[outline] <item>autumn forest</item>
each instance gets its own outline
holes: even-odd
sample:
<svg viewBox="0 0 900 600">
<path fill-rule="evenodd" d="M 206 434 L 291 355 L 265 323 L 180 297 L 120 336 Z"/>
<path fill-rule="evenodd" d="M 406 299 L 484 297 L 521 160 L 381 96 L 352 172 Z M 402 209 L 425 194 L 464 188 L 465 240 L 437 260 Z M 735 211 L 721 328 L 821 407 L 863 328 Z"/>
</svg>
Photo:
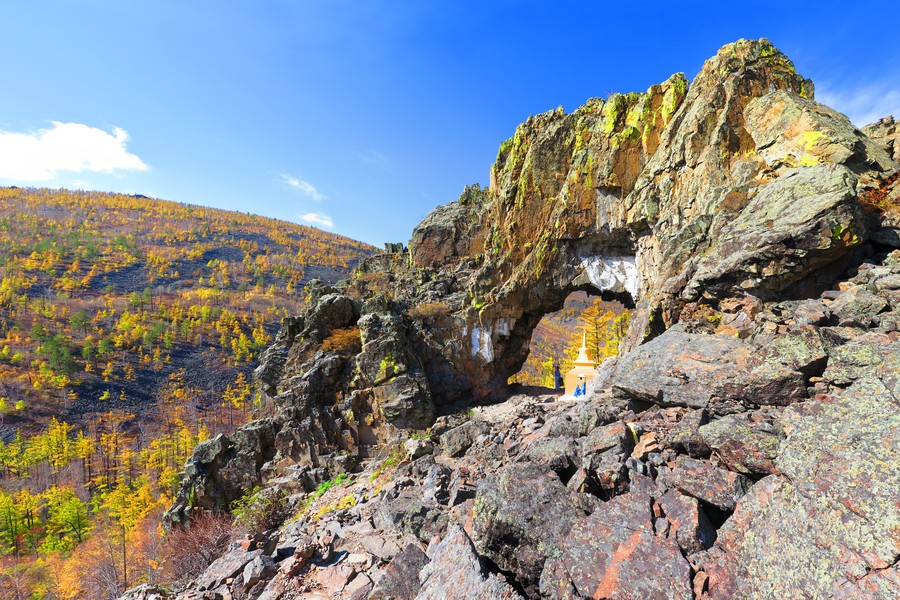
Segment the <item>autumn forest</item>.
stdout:
<svg viewBox="0 0 900 600">
<path fill-rule="evenodd" d="M 282 317 L 301 309 L 304 285 L 314 279 L 340 280 L 372 247 L 309 227 L 245 214 L 126 195 L 41 189 L 0 188 L 0 556 L 0 598 L 108 598 L 138 583 L 166 578 L 165 547 L 159 522 L 184 462 L 199 441 L 247 422 L 258 401 L 250 381 L 255 361 L 277 330 Z"/>
</svg>

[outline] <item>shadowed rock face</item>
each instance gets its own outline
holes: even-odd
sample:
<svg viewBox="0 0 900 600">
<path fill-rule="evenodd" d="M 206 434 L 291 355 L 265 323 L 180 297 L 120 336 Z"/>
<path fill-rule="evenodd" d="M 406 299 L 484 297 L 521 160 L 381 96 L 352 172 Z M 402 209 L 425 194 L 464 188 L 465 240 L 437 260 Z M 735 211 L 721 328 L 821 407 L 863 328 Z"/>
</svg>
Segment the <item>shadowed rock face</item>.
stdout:
<svg viewBox="0 0 900 600">
<path fill-rule="evenodd" d="M 860 209 L 859 196 L 895 185 L 896 164 L 882 146 L 871 141 L 840 114 L 813 101 L 813 87 L 781 52 L 764 39 L 729 44 L 708 60 L 690 86 L 681 73 L 640 93 L 591 100 L 570 115 L 559 110 L 529 117 L 499 149 L 488 189 L 468 186 L 458 201 L 436 209 L 414 230 L 408 248 L 366 260 L 350 280 L 331 288 L 311 286 L 307 312 L 288 320 L 256 372 L 264 397 L 275 413 L 265 447 L 247 450 L 259 470 L 254 476 L 228 479 L 230 455 L 204 457 L 215 468 L 188 473 L 172 520 L 181 520 L 189 496 L 202 505 L 220 504 L 249 482 L 284 473 L 288 467 L 304 469 L 304 481 L 315 484 L 318 469 L 343 470 L 349 467 L 348 455 L 359 456 L 400 429 L 425 429 L 448 404 L 494 395 L 526 359 L 531 333 L 544 314 L 559 309 L 568 294 L 581 288 L 624 300 L 635 308 L 623 350 L 632 350 L 708 307 L 717 308 L 749 295 L 760 301 L 815 295 L 872 249 L 869 240 L 900 246 L 900 236 L 886 233 L 889 224 Z M 621 378 L 620 387 L 639 400 L 705 408 L 718 417 L 742 404 L 783 405 L 805 397 L 805 378 L 816 351 L 807 348 L 791 360 L 753 356 L 754 349 L 736 340 L 715 340 L 697 351 L 712 353 L 707 371 L 712 385 L 682 401 L 691 384 L 663 382 L 658 398 L 641 395 L 648 382 Z M 769 472 L 773 459 L 762 449 L 744 465 L 747 473 Z M 351 328 L 359 327 L 359 343 L 336 348 L 322 343 Z M 654 363 L 653 351 L 679 340 L 672 336 L 625 361 Z"/>
</svg>

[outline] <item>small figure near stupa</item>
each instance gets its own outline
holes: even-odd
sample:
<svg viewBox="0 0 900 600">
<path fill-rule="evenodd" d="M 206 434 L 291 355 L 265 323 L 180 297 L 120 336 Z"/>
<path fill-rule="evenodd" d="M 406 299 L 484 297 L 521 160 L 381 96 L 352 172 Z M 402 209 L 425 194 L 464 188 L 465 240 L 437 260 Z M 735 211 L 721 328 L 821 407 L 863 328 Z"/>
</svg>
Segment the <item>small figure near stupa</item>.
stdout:
<svg viewBox="0 0 900 600">
<path fill-rule="evenodd" d="M 583 342 L 573 366 L 565 375 L 565 394 L 571 396 L 580 397 L 586 394 L 586 385 L 587 380 L 592 379 L 598 364 L 589 357 L 586 345 L 586 331 L 583 335 Z"/>
<path fill-rule="evenodd" d="M 562 376 L 560 372 L 559 364 L 558 360 L 554 359 L 553 366 L 554 371 L 553 375 L 554 379 L 554 387 L 555 391 L 559 391 L 562 388 L 563 380 Z"/>
</svg>

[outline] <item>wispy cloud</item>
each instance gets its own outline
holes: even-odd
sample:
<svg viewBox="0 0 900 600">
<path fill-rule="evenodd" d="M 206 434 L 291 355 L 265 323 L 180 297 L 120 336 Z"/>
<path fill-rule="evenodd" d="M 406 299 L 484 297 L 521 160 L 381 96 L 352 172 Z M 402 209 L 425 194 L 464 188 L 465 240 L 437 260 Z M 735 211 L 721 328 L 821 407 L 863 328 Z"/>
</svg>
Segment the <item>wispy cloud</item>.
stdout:
<svg viewBox="0 0 900 600">
<path fill-rule="evenodd" d="M 300 220 L 311 225 L 323 228 L 324 229 L 333 229 L 334 225 L 333 219 L 329 215 L 322 213 L 311 212 L 299 215 Z"/>
<path fill-rule="evenodd" d="M 388 159 L 382 154 L 374 150 L 368 150 L 364 152 L 357 152 L 357 157 L 363 162 L 380 167 L 386 167 L 389 163 Z"/>
<path fill-rule="evenodd" d="M 883 117 L 891 115 L 900 119 L 900 79 L 882 81 L 853 89 L 844 89 L 824 84 L 817 86 L 816 97 L 818 101 L 846 114 L 858 128 L 872 123 Z"/>
<path fill-rule="evenodd" d="M 318 190 L 309 182 L 292 176 L 288 174 L 282 174 L 281 177 L 282 181 L 292 188 L 298 191 L 302 194 L 316 201 L 323 201 L 328 198 Z"/>
<path fill-rule="evenodd" d="M 0 178 L 18 181 L 52 181 L 60 171 L 110 173 L 121 170 L 144 171 L 150 169 L 137 155 L 127 152 L 126 145 L 129 138 L 128 133 L 120 128 L 114 128 L 111 133 L 84 124 L 53 122 L 51 129 L 41 129 L 35 132 L 23 133 L 0 131 Z"/>
</svg>

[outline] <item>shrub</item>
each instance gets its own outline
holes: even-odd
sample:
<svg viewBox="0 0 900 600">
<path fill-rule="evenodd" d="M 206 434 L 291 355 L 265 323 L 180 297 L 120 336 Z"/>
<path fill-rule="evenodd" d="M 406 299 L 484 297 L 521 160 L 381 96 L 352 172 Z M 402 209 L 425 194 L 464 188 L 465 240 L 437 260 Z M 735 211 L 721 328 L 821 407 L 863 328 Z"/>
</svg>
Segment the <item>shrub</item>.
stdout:
<svg viewBox="0 0 900 600">
<path fill-rule="evenodd" d="M 891 200 L 889 196 L 891 190 L 891 186 L 900 179 L 900 173 L 897 173 L 885 179 L 879 187 L 869 190 L 864 191 L 859 194 L 859 201 L 864 211 L 873 212 L 877 214 L 883 214 L 900 210 L 900 200 L 895 199 Z"/>
<path fill-rule="evenodd" d="M 445 303 L 441 302 L 436 302 L 434 303 L 425 303 L 414 306 L 407 311 L 408 316 L 414 319 L 425 319 L 441 317 L 448 315 L 451 311 L 450 307 Z"/>
<path fill-rule="evenodd" d="M 359 273 L 352 279 L 350 288 L 352 292 L 356 292 L 363 296 L 376 295 L 381 295 L 390 298 L 395 298 L 395 293 L 394 284 L 392 278 L 388 273 L 382 272 L 375 272 L 371 273 Z"/>
<path fill-rule="evenodd" d="M 318 520 L 322 517 L 332 512 L 351 508 L 356 506 L 356 498 L 352 495 L 346 495 L 338 501 L 327 504 L 321 507 L 313 518 L 314 522 Z"/>
<path fill-rule="evenodd" d="M 276 528 L 282 524 L 287 516 L 284 494 L 262 491 L 257 486 L 231 505 L 231 512 L 236 527 L 251 534 L 257 532 Z"/>
<path fill-rule="evenodd" d="M 394 468 L 402 462 L 405 456 L 405 451 L 402 446 L 397 446 L 392 451 L 390 455 L 380 463 L 378 467 L 374 469 L 370 477 L 370 481 L 374 481 L 384 473 L 390 469 Z"/>
<path fill-rule="evenodd" d="M 350 356 L 356 354 L 360 351 L 362 346 L 359 327 L 355 326 L 334 330 L 323 342 L 321 346 L 323 351 L 336 353 L 342 356 Z"/>
<path fill-rule="evenodd" d="M 163 541 L 163 567 L 165 579 L 174 587 L 180 587 L 195 578 L 227 550 L 234 536 L 234 531 L 231 520 L 225 515 L 203 512 L 192 517 L 189 527 L 178 527 L 167 532 Z"/>
</svg>

